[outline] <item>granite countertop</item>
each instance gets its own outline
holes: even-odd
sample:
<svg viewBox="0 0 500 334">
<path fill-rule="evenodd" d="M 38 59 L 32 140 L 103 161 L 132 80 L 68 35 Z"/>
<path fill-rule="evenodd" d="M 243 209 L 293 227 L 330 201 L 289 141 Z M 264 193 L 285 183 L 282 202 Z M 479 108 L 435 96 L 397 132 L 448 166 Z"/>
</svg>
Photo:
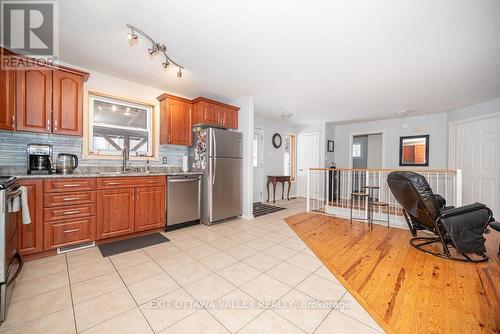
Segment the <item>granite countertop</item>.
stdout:
<svg viewBox="0 0 500 334">
<path fill-rule="evenodd" d="M 155 176 L 171 176 L 194 175 L 201 175 L 201 172 L 181 172 L 180 168 L 172 167 L 174 168 L 152 168 L 151 172 L 147 173 L 141 168 L 133 167 L 132 170 L 122 173 L 115 167 L 78 167 L 73 174 L 27 174 L 25 168 L 11 167 L 0 167 L 0 175 L 14 176 L 20 179 L 61 178 L 85 178 L 108 177 L 132 177 Z"/>
<path fill-rule="evenodd" d="M 54 178 L 85 178 L 108 177 L 132 177 L 155 176 L 171 176 L 194 175 L 200 175 L 204 173 L 198 172 L 170 172 L 166 171 L 164 172 L 152 172 L 148 173 L 144 172 L 127 172 L 123 173 L 111 172 L 103 172 L 85 173 L 63 174 L 24 174 L 10 175 L 21 179 Z"/>
</svg>

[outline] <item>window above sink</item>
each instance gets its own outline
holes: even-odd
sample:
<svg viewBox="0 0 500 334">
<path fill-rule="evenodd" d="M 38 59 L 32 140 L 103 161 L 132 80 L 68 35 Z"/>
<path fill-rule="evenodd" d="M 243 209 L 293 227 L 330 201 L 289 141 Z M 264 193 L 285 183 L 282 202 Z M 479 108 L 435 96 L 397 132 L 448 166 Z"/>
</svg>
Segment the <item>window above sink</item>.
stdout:
<svg viewBox="0 0 500 334">
<path fill-rule="evenodd" d="M 121 158 L 123 147 L 128 146 L 131 158 L 141 159 L 154 158 L 157 147 L 154 142 L 154 105 L 99 94 L 93 92 L 89 92 L 88 103 L 88 127 L 87 135 L 85 139 L 86 155 L 89 158 Z"/>
</svg>

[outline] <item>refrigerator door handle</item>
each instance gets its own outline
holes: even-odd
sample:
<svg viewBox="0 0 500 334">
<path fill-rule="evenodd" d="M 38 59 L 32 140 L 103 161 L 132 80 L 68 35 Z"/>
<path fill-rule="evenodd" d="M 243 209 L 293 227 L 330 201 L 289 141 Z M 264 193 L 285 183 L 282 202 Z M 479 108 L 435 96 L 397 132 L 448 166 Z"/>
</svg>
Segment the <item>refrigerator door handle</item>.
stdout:
<svg viewBox="0 0 500 334">
<path fill-rule="evenodd" d="M 213 172 L 212 181 L 212 185 L 216 184 L 215 183 L 216 172 L 216 168 L 217 146 L 216 140 L 215 133 L 212 133 L 213 143 L 214 152 L 213 159 L 213 169 L 212 174 Z"/>
</svg>

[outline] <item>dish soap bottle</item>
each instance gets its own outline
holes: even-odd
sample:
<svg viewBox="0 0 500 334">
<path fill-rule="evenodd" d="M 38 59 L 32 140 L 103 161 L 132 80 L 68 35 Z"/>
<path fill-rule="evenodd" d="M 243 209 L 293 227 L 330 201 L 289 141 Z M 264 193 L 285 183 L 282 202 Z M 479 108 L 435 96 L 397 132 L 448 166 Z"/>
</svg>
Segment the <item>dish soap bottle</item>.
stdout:
<svg viewBox="0 0 500 334">
<path fill-rule="evenodd" d="M 149 159 L 147 159 L 145 169 L 145 173 L 150 173 L 151 171 L 150 163 Z"/>
</svg>

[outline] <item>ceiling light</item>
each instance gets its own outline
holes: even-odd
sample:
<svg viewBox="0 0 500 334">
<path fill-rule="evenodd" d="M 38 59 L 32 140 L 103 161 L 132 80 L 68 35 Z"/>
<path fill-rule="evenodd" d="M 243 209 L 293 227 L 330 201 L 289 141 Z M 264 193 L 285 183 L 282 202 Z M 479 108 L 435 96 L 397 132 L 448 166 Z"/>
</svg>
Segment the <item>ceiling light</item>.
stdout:
<svg viewBox="0 0 500 334">
<path fill-rule="evenodd" d="M 148 40 L 152 43 L 152 47 L 148 48 L 148 52 L 151 56 L 157 53 L 162 53 L 165 59 L 165 60 L 162 64 L 163 68 L 167 68 L 171 63 L 178 67 L 179 69 L 177 73 L 177 77 L 182 78 L 182 71 L 183 67 L 174 61 L 167 55 L 166 50 L 166 46 L 163 44 L 155 42 L 151 37 L 144 32 L 133 25 L 127 24 L 127 28 L 131 29 L 127 36 L 129 40 L 134 40 L 138 38 L 136 32 Z"/>
<path fill-rule="evenodd" d="M 117 108 L 116 105 L 112 105 L 112 108 L 111 106 L 112 111 L 116 111 Z"/>
<path fill-rule="evenodd" d="M 138 39 L 137 33 L 136 35 L 133 29 L 131 32 L 127 33 L 127 37 L 129 41 L 136 40 Z"/>
</svg>

